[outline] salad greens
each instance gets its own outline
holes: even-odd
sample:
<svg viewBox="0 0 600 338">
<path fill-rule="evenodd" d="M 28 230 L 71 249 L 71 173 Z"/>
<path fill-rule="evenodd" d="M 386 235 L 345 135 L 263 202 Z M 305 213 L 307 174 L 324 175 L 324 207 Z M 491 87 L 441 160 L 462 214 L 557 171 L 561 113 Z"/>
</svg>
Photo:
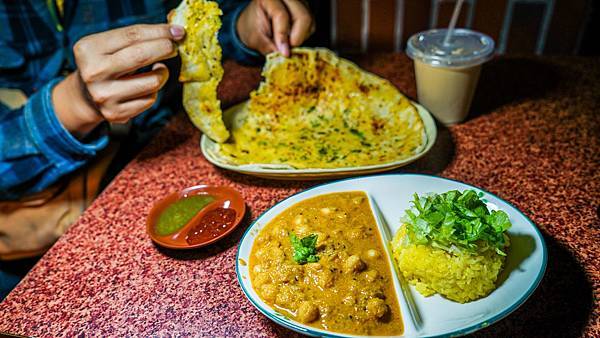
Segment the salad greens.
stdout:
<svg viewBox="0 0 600 338">
<path fill-rule="evenodd" d="M 320 259 L 316 254 L 316 246 L 318 235 L 314 234 L 309 235 L 301 239 L 298 238 L 294 233 L 290 233 L 290 239 L 293 250 L 293 260 L 300 264 L 305 264 L 309 262 L 316 262 Z"/>
<path fill-rule="evenodd" d="M 429 244 L 435 247 L 451 252 L 466 250 L 472 252 L 481 251 L 490 248 L 494 249 L 498 254 L 505 256 L 504 248 L 507 240 L 505 233 L 511 226 L 508 215 L 503 211 L 489 211 L 482 197 L 482 193 L 478 194 L 473 190 L 467 190 L 463 192 L 453 190 L 440 194 L 430 194 L 420 197 L 415 193 L 412 203 L 413 207 L 407 210 L 402 220 L 406 224 L 407 236 L 409 243 L 420 244 Z"/>
</svg>

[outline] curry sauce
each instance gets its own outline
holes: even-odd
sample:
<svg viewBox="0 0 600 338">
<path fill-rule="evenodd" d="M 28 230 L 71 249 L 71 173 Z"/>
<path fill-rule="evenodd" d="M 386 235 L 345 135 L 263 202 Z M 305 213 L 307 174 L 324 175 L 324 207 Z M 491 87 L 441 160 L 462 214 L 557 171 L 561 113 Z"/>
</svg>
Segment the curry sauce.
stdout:
<svg viewBox="0 0 600 338">
<path fill-rule="evenodd" d="M 344 333 L 374 335 L 398 335 L 403 333 L 403 324 L 396 294 L 393 285 L 392 276 L 381 237 L 371 210 L 367 196 L 364 192 L 342 192 L 317 196 L 300 202 L 285 210 L 264 227 L 255 240 L 250 259 L 250 274 L 253 287 L 263 301 L 290 318 L 317 328 Z M 290 237 L 307 238 L 316 236 L 316 258 L 303 264 L 297 263 Z"/>
</svg>

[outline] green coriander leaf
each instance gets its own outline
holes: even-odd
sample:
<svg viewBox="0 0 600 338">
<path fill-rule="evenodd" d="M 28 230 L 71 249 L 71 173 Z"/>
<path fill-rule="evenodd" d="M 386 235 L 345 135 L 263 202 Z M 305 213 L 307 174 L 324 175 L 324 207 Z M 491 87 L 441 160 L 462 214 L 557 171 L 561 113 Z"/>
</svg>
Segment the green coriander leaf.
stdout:
<svg viewBox="0 0 600 338">
<path fill-rule="evenodd" d="M 301 239 L 298 238 L 294 233 L 290 233 L 289 236 L 293 251 L 292 257 L 294 261 L 300 264 L 305 264 L 308 262 L 316 262 L 320 259 L 316 254 L 316 246 L 318 235 L 312 234 Z"/>
<path fill-rule="evenodd" d="M 358 139 L 364 140 L 365 138 L 364 134 L 360 131 L 354 128 L 350 128 L 349 131 L 356 136 L 360 138 Z"/>
</svg>

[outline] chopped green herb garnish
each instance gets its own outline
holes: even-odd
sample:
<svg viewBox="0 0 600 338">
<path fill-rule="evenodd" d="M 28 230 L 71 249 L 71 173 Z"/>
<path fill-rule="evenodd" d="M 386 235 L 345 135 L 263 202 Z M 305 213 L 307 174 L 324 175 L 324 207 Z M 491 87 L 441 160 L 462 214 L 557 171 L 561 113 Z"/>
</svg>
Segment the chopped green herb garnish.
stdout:
<svg viewBox="0 0 600 338">
<path fill-rule="evenodd" d="M 318 235 L 314 234 L 309 235 L 301 239 L 298 238 L 294 233 L 290 233 L 290 239 L 293 250 L 293 257 L 294 261 L 300 264 L 305 264 L 309 262 L 316 262 L 320 259 L 316 254 L 316 246 Z"/>
<path fill-rule="evenodd" d="M 364 134 L 358 130 L 353 128 L 350 128 L 349 131 L 353 134 L 360 138 L 362 140 L 366 139 L 365 138 Z"/>
<path fill-rule="evenodd" d="M 431 194 L 420 197 L 415 193 L 412 203 L 413 207 L 407 210 L 402 220 L 406 225 L 408 242 L 419 244 L 428 244 L 449 252 L 466 250 L 472 252 L 482 251 L 491 248 L 501 255 L 507 254 L 503 251 L 507 240 L 505 233 L 511 226 L 508 215 L 503 211 L 489 211 L 482 197 L 482 193 L 478 194 L 473 190 L 467 190 L 461 193 L 457 189 L 440 194 Z"/>
</svg>

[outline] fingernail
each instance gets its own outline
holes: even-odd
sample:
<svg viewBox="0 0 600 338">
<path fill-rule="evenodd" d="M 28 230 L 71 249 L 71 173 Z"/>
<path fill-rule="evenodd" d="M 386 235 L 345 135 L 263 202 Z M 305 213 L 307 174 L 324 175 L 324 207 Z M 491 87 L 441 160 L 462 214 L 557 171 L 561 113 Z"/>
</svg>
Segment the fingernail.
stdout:
<svg viewBox="0 0 600 338">
<path fill-rule="evenodd" d="M 174 39 L 177 40 L 182 39 L 185 34 L 185 30 L 182 26 L 176 25 L 171 25 L 170 28 L 170 32 Z"/>
<path fill-rule="evenodd" d="M 288 43 L 279 43 L 278 46 L 279 51 L 285 56 L 288 57 L 290 54 L 290 49 Z"/>
</svg>

